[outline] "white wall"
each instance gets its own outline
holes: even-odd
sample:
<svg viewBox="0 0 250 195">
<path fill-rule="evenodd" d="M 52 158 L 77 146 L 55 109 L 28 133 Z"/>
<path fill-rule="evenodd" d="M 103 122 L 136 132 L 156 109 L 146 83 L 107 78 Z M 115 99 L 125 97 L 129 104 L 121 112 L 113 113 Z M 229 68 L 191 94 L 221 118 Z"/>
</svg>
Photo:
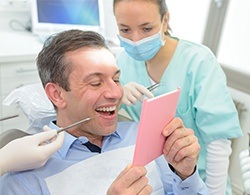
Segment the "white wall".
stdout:
<svg viewBox="0 0 250 195">
<path fill-rule="evenodd" d="M 250 0 L 231 0 L 228 9 L 225 22 L 222 33 L 222 35 L 218 50 L 218 60 L 223 64 L 234 69 L 240 70 L 244 72 L 250 76 L 250 60 L 249 56 L 250 52 L 250 24 L 249 20 L 250 18 Z M 249 87 L 250 89 L 250 82 Z"/>
<path fill-rule="evenodd" d="M 118 41 L 117 34 L 117 27 L 114 15 L 113 14 L 113 0 L 104 0 L 104 16 L 105 30 L 105 34 L 107 39 L 112 39 L 112 40 L 117 42 Z"/>
<path fill-rule="evenodd" d="M 18 21 L 22 24 L 20 25 L 20 24 L 16 22 L 12 22 L 12 26 L 16 29 L 18 30 L 22 30 L 23 28 L 21 25 L 23 25 L 28 26 L 30 22 L 29 7 L 29 3 L 26 1 L 20 1 L 16 0 L 15 2 L 9 3 L 9 1 L 5 0 L 0 0 L 0 30 L 2 31 L 6 31 L 12 30 L 10 26 L 11 25 L 11 21 L 16 20 L 14 21 Z"/>
<path fill-rule="evenodd" d="M 192 41 L 199 43 L 202 43 L 203 38 L 206 25 L 207 16 L 209 10 L 210 0 L 191 0 L 187 1 L 183 0 L 166 0 L 167 5 L 170 13 L 170 25 L 173 31 L 173 36 L 177 36 L 180 38 Z"/>
</svg>

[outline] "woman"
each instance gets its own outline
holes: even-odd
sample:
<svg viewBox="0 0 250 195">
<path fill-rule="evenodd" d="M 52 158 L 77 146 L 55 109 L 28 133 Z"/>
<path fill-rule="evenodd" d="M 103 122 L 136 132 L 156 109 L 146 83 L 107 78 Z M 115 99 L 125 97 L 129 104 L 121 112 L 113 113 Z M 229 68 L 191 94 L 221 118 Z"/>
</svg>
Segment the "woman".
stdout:
<svg viewBox="0 0 250 195">
<path fill-rule="evenodd" d="M 139 120 L 140 113 L 142 104 L 139 102 L 135 104 L 136 100 L 141 98 L 143 94 L 150 96 L 156 96 L 173 90 L 180 86 L 181 90 L 176 116 L 181 118 L 186 127 L 193 129 L 199 139 L 201 150 L 198 167 L 201 176 L 205 181 L 212 195 L 232 194 L 230 185 L 227 186 L 227 177 L 229 162 L 229 157 L 231 153 L 231 142 L 229 139 L 238 137 L 242 135 L 238 119 L 238 115 L 226 85 L 226 78 L 221 68 L 212 52 L 205 46 L 176 38 L 170 36 L 169 15 L 165 0 L 114 0 L 114 14 L 118 25 L 120 44 L 126 50 L 117 56 L 117 62 L 121 70 L 121 82 L 124 86 L 124 96 L 123 101 L 124 105 L 122 106 L 134 120 Z M 152 94 L 145 88 L 157 82 L 162 82 L 161 86 Z"/>
</svg>

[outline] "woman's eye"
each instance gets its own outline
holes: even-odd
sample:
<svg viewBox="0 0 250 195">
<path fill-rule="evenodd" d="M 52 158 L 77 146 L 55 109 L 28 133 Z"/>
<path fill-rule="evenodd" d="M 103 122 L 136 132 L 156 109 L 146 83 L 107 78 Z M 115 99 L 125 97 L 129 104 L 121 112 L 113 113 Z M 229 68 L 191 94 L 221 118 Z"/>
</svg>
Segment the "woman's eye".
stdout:
<svg viewBox="0 0 250 195">
<path fill-rule="evenodd" d="M 120 32 L 124 33 L 128 33 L 129 29 L 120 29 Z"/>
<path fill-rule="evenodd" d="M 150 32 L 152 30 L 151 26 L 150 28 L 143 28 L 143 31 L 146 32 Z"/>
</svg>

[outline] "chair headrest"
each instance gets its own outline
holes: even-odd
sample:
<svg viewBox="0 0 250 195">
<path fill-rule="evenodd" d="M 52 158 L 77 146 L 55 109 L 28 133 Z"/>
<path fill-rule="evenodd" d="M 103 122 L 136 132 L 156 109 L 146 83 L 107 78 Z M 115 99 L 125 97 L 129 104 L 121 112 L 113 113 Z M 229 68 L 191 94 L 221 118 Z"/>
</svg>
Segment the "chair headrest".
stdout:
<svg viewBox="0 0 250 195">
<path fill-rule="evenodd" d="M 46 124 L 47 124 L 56 117 L 56 112 L 53 105 L 47 96 L 41 83 L 35 83 L 37 84 L 32 84 L 24 86 L 21 87 L 14 90 L 4 99 L 3 104 L 3 105 L 8 106 L 10 106 L 16 104 L 20 107 L 22 111 L 27 118 L 29 122 L 30 126 L 27 131 L 30 133 L 34 133 L 42 131 L 42 127 Z"/>
</svg>

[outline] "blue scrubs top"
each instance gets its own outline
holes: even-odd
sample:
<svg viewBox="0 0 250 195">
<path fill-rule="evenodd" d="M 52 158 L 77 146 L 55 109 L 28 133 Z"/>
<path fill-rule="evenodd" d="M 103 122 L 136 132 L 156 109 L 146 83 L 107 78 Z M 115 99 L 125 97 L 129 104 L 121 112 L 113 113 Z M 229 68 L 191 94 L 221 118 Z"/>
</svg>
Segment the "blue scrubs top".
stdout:
<svg viewBox="0 0 250 195">
<path fill-rule="evenodd" d="M 201 146 L 200 156 L 198 166 L 201 177 L 205 180 L 206 160 L 206 145 L 214 140 L 235 138 L 242 135 L 237 112 L 227 87 L 225 74 L 211 51 L 207 47 L 184 40 L 179 40 L 176 50 L 168 66 L 164 72 L 161 81 L 164 84 L 158 88 L 153 92 L 155 96 L 177 89 L 178 86 L 181 87 L 181 92 L 176 113 L 176 117 L 180 117 L 183 121 L 186 127 L 194 130 Z M 120 80 L 122 85 L 132 81 L 138 83 L 147 87 L 151 85 L 151 81 L 146 69 L 145 61 L 137 61 L 132 58 L 124 51 L 117 56 L 117 63 L 121 71 L 121 75 Z M 124 105 L 120 106 L 136 121 L 139 120 L 142 104 L 139 100 L 136 105 L 128 106 Z"/>
</svg>

